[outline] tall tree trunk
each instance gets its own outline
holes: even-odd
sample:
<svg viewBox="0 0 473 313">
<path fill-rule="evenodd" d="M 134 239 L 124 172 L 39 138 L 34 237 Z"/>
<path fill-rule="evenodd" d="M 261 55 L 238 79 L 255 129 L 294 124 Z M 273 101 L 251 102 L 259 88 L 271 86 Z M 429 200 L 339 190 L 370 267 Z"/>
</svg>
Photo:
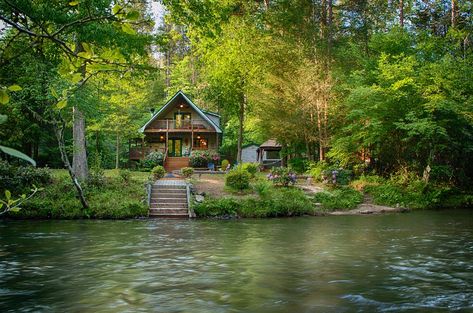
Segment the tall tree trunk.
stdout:
<svg viewBox="0 0 473 313">
<path fill-rule="evenodd" d="M 328 9 L 327 28 L 327 56 L 329 64 L 331 62 L 331 58 L 332 38 L 332 34 L 333 14 L 333 0 L 327 0 L 328 2 Z"/>
<path fill-rule="evenodd" d="M 245 108 L 247 100 L 247 98 L 246 94 L 243 94 L 242 101 L 240 102 L 239 113 L 239 129 L 238 133 L 237 154 L 237 160 L 238 164 L 241 164 L 242 158 L 242 147 L 243 143 L 244 123 L 244 118 Z"/>
<path fill-rule="evenodd" d="M 403 28 L 404 28 L 404 1 L 402 0 L 400 0 L 399 5 L 399 11 L 400 27 Z"/>
<path fill-rule="evenodd" d="M 319 147 L 319 160 L 322 161 L 325 159 L 324 145 L 323 134 L 322 118 L 322 114 L 321 110 L 322 110 L 320 103 L 318 103 L 317 106 L 317 127 L 318 131 Z"/>
<path fill-rule="evenodd" d="M 78 108 L 76 104 L 73 108 L 73 162 L 72 167 L 75 174 L 78 179 L 85 180 L 88 176 L 88 169 L 87 156 L 85 134 L 86 133 L 85 126 L 85 118 L 82 112 Z M 86 67 L 85 63 L 81 66 L 80 71 L 82 76 L 82 80 L 86 79 L 85 78 L 86 72 Z M 76 46 L 76 52 L 80 52 L 85 51 L 81 43 L 77 41 Z"/>
<path fill-rule="evenodd" d="M 326 38 L 326 34 L 327 18 L 327 5 L 326 1 L 328 0 L 322 0 L 321 3 L 320 30 L 320 39 L 323 40 Z"/>
<path fill-rule="evenodd" d="M 115 168 L 118 169 L 119 169 L 119 163 L 120 143 L 119 133 L 117 131 L 116 136 L 116 161 Z"/>
<path fill-rule="evenodd" d="M 76 177 L 82 180 L 86 179 L 88 176 L 88 169 L 86 148 L 85 131 L 85 119 L 83 113 L 75 105 L 73 108 L 73 163 L 72 167 Z"/>
<path fill-rule="evenodd" d="M 61 158 L 68 171 L 68 172 L 75 187 L 80 201 L 83 209 L 87 209 L 89 206 L 86 200 L 81 186 L 78 180 L 74 170 L 70 163 L 67 155 L 65 143 L 64 138 L 64 121 L 61 121 L 61 125 L 56 121 L 54 124 L 55 135 L 58 142 L 59 149 L 61 156 Z"/>
<path fill-rule="evenodd" d="M 451 27 L 454 28 L 456 26 L 457 10 L 456 0 L 451 0 Z"/>
</svg>

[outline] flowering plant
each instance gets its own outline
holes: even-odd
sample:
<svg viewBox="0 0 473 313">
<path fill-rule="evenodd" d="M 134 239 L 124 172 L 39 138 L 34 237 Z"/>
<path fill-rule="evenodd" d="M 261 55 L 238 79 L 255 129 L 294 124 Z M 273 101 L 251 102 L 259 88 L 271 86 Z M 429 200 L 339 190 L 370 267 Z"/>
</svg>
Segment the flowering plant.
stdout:
<svg viewBox="0 0 473 313">
<path fill-rule="evenodd" d="M 210 157 L 212 161 L 217 162 L 220 160 L 220 156 L 217 152 L 213 151 L 212 153 L 211 151 L 211 155 Z"/>
<path fill-rule="evenodd" d="M 284 167 L 276 167 L 271 170 L 271 171 L 267 176 L 268 180 L 273 182 L 273 184 L 278 185 L 284 186 L 293 185 L 296 183 L 297 176 L 295 173 Z"/>
<path fill-rule="evenodd" d="M 211 150 L 193 150 L 190 156 L 190 160 L 191 166 L 196 167 L 207 167 L 209 163 L 215 163 L 219 161 L 220 160 L 220 156 L 217 151 Z"/>
</svg>

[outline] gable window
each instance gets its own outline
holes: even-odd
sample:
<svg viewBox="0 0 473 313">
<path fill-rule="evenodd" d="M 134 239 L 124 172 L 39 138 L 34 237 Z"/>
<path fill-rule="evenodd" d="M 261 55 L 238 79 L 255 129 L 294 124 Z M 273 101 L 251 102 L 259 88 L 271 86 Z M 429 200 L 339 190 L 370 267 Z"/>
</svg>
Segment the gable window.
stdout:
<svg viewBox="0 0 473 313">
<path fill-rule="evenodd" d="M 175 116 L 175 128 L 187 128 L 191 126 L 191 113 L 176 112 L 174 116 Z"/>
</svg>

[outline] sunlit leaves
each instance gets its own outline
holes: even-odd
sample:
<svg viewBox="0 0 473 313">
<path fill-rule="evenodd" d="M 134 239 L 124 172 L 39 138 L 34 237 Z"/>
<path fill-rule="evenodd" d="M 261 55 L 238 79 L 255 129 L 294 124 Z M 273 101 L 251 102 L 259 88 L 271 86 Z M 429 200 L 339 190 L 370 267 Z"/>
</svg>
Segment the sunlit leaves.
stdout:
<svg viewBox="0 0 473 313">
<path fill-rule="evenodd" d="M 79 1 L 72 1 L 68 3 L 70 4 L 68 5 L 73 6 L 77 6 L 79 3 Z"/>
<path fill-rule="evenodd" d="M 118 13 L 122 10 L 122 8 L 119 4 L 115 4 L 112 8 L 112 13 L 116 15 Z"/>
<path fill-rule="evenodd" d="M 20 91 L 23 89 L 18 85 L 12 85 L 6 88 L 4 87 L 0 87 L 0 104 L 6 104 L 10 101 L 10 97 L 8 93 L 9 91 L 11 92 L 15 92 Z"/>
<path fill-rule="evenodd" d="M 1 88 L 0 91 L 0 103 L 2 104 L 6 104 L 8 103 L 10 98 L 9 97 L 8 93 L 7 92 L 4 88 Z"/>
<path fill-rule="evenodd" d="M 129 12 L 126 15 L 126 19 L 130 21 L 135 21 L 139 19 L 140 17 L 140 13 L 137 11 L 134 10 Z"/>
<path fill-rule="evenodd" d="M 67 100 L 65 99 L 60 101 L 56 104 L 56 108 L 60 110 L 65 108 L 67 105 Z"/>
<path fill-rule="evenodd" d="M 17 91 L 21 91 L 23 89 L 18 85 L 12 85 L 8 87 L 8 90 L 15 92 Z"/>
<path fill-rule="evenodd" d="M 128 34 L 133 35 L 137 32 L 132 28 L 130 24 L 125 23 L 124 22 L 121 26 L 122 31 Z"/>
</svg>

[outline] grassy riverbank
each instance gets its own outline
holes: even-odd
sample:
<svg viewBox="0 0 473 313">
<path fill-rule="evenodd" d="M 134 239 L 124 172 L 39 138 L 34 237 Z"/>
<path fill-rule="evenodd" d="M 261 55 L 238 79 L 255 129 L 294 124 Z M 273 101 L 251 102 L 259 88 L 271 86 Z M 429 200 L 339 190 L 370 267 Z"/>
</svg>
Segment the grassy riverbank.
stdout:
<svg viewBox="0 0 473 313">
<path fill-rule="evenodd" d="M 418 209 L 465 208 L 473 207 L 473 195 L 469 193 L 447 185 L 426 184 L 417 179 L 403 180 L 398 177 L 387 179 L 376 176 L 362 176 L 345 186 L 332 186 L 321 184 L 308 184 L 303 180 L 298 180 L 296 185 L 310 191 L 305 192 L 296 187 L 277 187 L 267 181 L 265 175 L 259 173 L 250 181 L 250 187 L 241 191 L 232 190 L 225 185 L 225 179 L 223 175 L 195 175 L 192 179 L 197 194 L 205 195 L 204 200 L 193 204 L 194 210 L 198 217 L 269 217 L 331 214 L 335 212 L 341 214 L 352 213 L 363 203 L 372 207 L 381 206 L 380 212 L 397 211 L 393 208 Z"/>
<path fill-rule="evenodd" d="M 140 172 L 126 172 L 126 174 L 115 170 L 108 170 L 104 171 L 103 175 L 95 175 L 93 180 L 84 184 L 85 196 L 89 203 L 89 209 L 83 210 L 76 196 L 75 190 L 67 173 L 65 170 L 51 170 L 52 174 L 52 179 L 49 184 L 42 186 L 44 189 L 39 192 L 32 198 L 21 205 L 21 210 L 17 212 L 9 212 L 8 217 L 15 218 L 36 218 L 69 219 L 87 218 L 110 219 L 132 218 L 144 216 L 147 216 L 148 210 L 146 203 L 146 193 L 144 185 L 148 178 L 150 173 Z"/>
<path fill-rule="evenodd" d="M 195 193 L 205 195 L 203 202 L 194 202 L 193 207 L 197 217 L 249 217 L 253 218 L 310 215 L 322 215 L 330 212 L 350 210 L 358 206 L 363 200 L 363 194 L 349 187 L 335 188 L 327 188 L 320 192 L 315 193 L 306 191 L 298 187 L 306 184 L 305 180 L 298 180 L 296 186 L 285 187 L 275 186 L 267 180 L 265 174 L 259 173 L 250 181 L 249 188 L 238 191 L 225 186 L 225 177 L 221 175 L 194 175 L 192 182 L 195 187 Z"/>
<path fill-rule="evenodd" d="M 297 181 L 295 186 L 286 187 L 278 186 L 267 180 L 266 174 L 256 173 L 251 179 L 248 187 L 242 190 L 236 190 L 225 185 L 225 175 L 194 175 L 190 180 L 194 186 L 194 193 L 203 197 L 195 196 L 192 205 L 197 217 L 229 217 L 256 218 L 331 214 L 335 212 L 342 214 L 350 214 L 360 209 L 360 205 L 368 201 L 370 204 L 413 209 L 456 208 L 473 206 L 473 195 L 447 185 L 426 184 L 418 180 L 403 180 L 398 178 L 384 179 L 377 176 L 362 176 L 345 186 L 331 186 L 318 183 L 310 183 L 302 179 Z M 22 204 L 19 212 L 10 212 L 6 215 L 11 218 L 66 219 L 95 218 L 100 219 L 118 219 L 148 216 L 145 185 L 151 175 L 146 172 L 108 170 L 91 175 L 91 179 L 83 184 L 86 198 L 89 203 L 89 209 L 83 210 L 77 198 L 75 190 L 65 170 L 26 169 L 7 182 L 7 186 L 11 186 L 13 196 L 17 198 L 28 190 L 33 182 L 42 189 L 33 197 Z"/>
</svg>

